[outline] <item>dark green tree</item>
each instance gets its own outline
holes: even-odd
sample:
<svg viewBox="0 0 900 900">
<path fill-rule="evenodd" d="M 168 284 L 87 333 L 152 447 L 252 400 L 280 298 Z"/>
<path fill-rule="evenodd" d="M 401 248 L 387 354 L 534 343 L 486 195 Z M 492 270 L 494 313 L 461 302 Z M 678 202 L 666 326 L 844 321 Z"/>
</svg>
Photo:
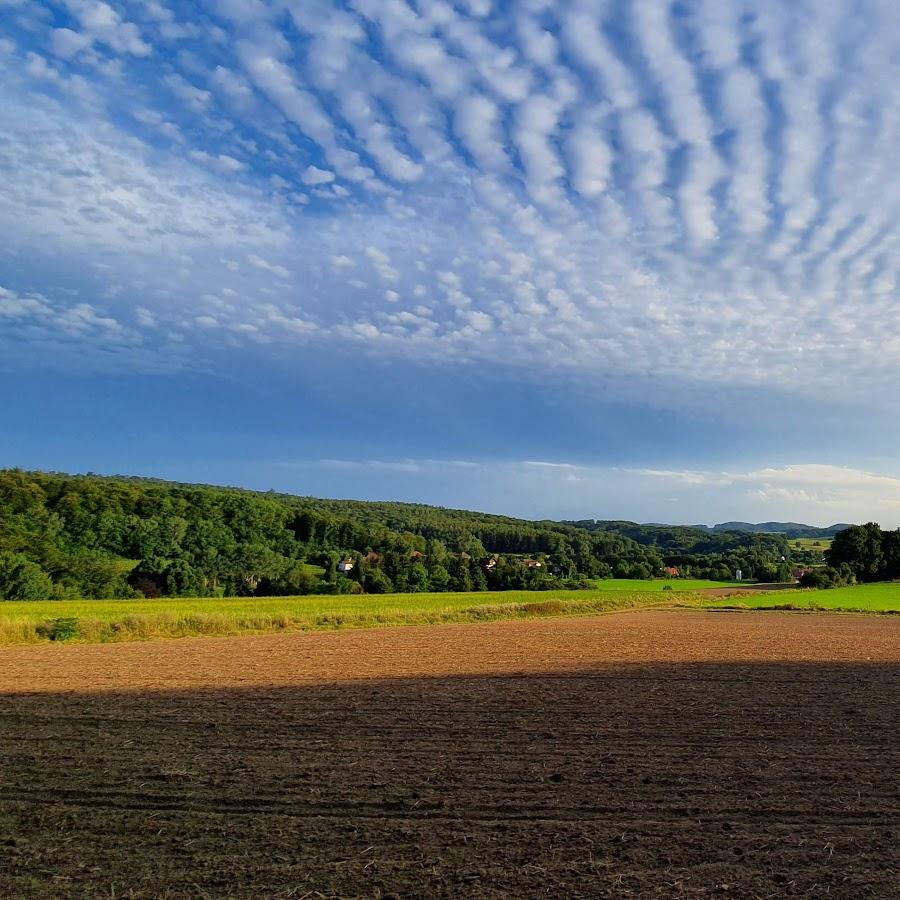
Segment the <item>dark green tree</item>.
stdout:
<svg viewBox="0 0 900 900">
<path fill-rule="evenodd" d="M 835 536 L 829 549 L 825 554 L 828 565 L 836 569 L 843 564 L 847 565 L 859 581 L 866 582 L 879 580 L 884 574 L 885 557 L 882 544 L 882 531 L 877 523 L 871 522 L 860 526 L 851 526 Z"/>
<path fill-rule="evenodd" d="M 53 598 L 55 591 L 53 582 L 49 575 L 23 555 L 0 551 L 0 600 L 47 600 Z"/>
</svg>

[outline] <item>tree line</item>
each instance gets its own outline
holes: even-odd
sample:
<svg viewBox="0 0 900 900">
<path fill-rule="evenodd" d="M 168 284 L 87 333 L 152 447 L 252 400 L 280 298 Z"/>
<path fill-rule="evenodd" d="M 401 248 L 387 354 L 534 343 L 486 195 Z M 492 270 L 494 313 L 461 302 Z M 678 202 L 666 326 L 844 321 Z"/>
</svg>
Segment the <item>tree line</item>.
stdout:
<svg viewBox="0 0 900 900">
<path fill-rule="evenodd" d="M 827 565 L 804 574 L 800 581 L 802 586 L 824 588 L 839 586 L 861 582 L 893 581 L 900 578 L 900 530 L 882 530 L 878 523 L 871 522 L 863 525 L 852 525 L 837 534 L 824 554 Z"/>
<path fill-rule="evenodd" d="M 593 535 L 571 527 L 412 504 L 335 501 L 132 478 L 115 478 L 6 470 L 0 472 L 0 599 L 13 599 L 304 594 L 312 592 L 519 589 L 578 585 L 591 578 L 610 576 L 644 578 L 657 574 L 663 561 L 657 552 L 616 534 Z M 346 576 L 338 568 L 349 559 L 352 567 Z"/>
<path fill-rule="evenodd" d="M 587 586 L 595 577 L 648 578 L 661 574 L 663 566 L 676 566 L 682 576 L 728 580 L 740 568 L 747 579 L 774 580 L 784 575 L 791 556 L 784 536 L 710 532 L 674 526 L 641 526 L 630 523 L 582 523 L 536 522 L 489 514 L 415 504 L 334 500 L 133 478 L 1 470 L 0 475 L 0 599 L 275 595 L 357 592 L 536 589 Z"/>
<path fill-rule="evenodd" d="M 791 574 L 792 562 L 796 562 L 796 553 L 792 554 L 788 540 L 784 534 L 740 531 L 714 531 L 704 528 L 688 526 L 648 525 L 624 521 L 582 520 L 567 523 L 595 534 L 603 533 L 620 535 L 658 552 L 667 566 L 678 568 L 680 576 L 716 580 L 730 580 L 739 569 L 743 578 L 766 582 L 788 581 Z"/>
</svg>

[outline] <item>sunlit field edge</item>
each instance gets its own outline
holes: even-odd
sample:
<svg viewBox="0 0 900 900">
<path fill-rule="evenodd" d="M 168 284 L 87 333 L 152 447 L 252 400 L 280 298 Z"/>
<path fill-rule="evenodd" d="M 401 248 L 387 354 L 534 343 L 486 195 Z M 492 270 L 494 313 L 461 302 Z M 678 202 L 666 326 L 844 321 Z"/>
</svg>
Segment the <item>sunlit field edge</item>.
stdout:
<svg viewBox="0 0 900 900">
<path fill-rule="evenodd" d="M 227 635 L 481 621 L 561 615 L 586 615 L 664 605 L 709 608 L 826 610 L 900 614 L 900 583 L 864 585 L 830 590 L 785 590 L 769 593 L 743 593 L 713 599 L 699 592 L 705 587 L 722 587 L 718 583 L 697 581 L 649 582 L 619 580 L 595 589 L 568 591 L 527 591 L 361 595 L 317 595 L 271 598 L 169 598 L 154 600 L 97 600 L 0 602 L 0 645 L 49 641 L 104 642 L 211 635 Z M 670 592 L 661 590 L 667 583 L 674 589 Z"/>
<path fill-rule="evenodd" d="M 824 590 L 792 590 L 763 593 L 740 594 L 718 598 L 704 598 L 700 601 L 702 606 L 717 608 L 776 609 L 781 608 L 886 613 L 900 613 L 900 582 L 888 582 L 843 587 Z"/>
<path fill-rule="evenodd" d="M 347 595 L 317 595 L 271 598 L 171 598 L 152 600 L 21 601 L 0 603 L 0 644 L 28 643 L 49 640 L 100 642 L 190 636 L 347 628 L 476 621 L 550 615 L 598 613 L 665 603 L 668 596 L 660 590 L 637 591 L 592 589 L 568 591 L 529 591 Z M 678 593 L 684 598 L 700 596 L 693 593 Z"/>
</svg>

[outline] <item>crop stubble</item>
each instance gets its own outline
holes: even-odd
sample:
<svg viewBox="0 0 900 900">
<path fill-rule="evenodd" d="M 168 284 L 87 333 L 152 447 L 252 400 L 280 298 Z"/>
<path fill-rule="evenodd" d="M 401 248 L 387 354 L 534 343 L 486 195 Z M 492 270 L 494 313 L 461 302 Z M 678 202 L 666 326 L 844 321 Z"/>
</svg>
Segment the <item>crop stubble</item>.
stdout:
<svg viewBox="0 0 900 900">
<path fill-rule="evenodd" d="M 106 645 L 13 647 L 0 651 L 0 896 L 272 897 L 337 896 L 895 896 L 900 886 L 900 721 L 900 620 L 850 616 L 647 611 L 600 617 L 364 631 Z"/>
</svg>

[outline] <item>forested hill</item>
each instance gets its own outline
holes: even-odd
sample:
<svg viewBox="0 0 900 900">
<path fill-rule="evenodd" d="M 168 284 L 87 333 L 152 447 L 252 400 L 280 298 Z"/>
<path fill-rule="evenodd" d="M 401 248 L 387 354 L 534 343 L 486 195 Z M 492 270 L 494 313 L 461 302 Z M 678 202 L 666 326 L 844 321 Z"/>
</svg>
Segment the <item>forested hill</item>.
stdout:
<svg viewBox="0 0 900 900">
<path fill-rule="evenodd" d="M 552 587 L 610 575 L 644 578 L 658 573 L 663 561 L 657 552 L 617 534 L 590 534 L 569 526 L 408 504 L 323 500 L 208 486 L 177 484 L 143 479 L 69 475 L 0 470 L 0 599 L 20 599 L 73 596 L 102 597 L 177 595 L 297 594 L 310 592 L 456 590 Z"/>
<path fill-rule="evenodd" d="M 626 533 L 412 504 L 332 500 L 125 477 L 76 476 L 0 469 L 0 599 L 185 595 L 262 595 L 325 592 L 514 589 L 577 586 L 597 577 L 649 578 L 660 573 L 664 565 L 679 565 L 684 576 L 727 578 L 740 567 L 747 577 L 774 578 L 790 555 L 783 537 L 736 535 L 703 548 L 677 540 L 637 541 Z"/>
<path fill-rule="evenodd" d="M 715 536 L 726 535 L 725 542 L 740 534 L 779 535 L 789 539 L 803 538 L 822 539 L 832 537 L 851 526 L 846 523 L 838 523 L 830 526 L 820 527 L 790 522 L 751 523 L 736 521 L 717 524 L 712 526 L 700 525 L 688 525 L 641 524 L 628 521 L 602 520 L 578 520 L 565 523 L 591 531 L 605 531 L 628 535 L 642 544 L 652 544 L 664 541 L 680 544 L 691 543 L 705 543 L 712 547 L 721 545 Z"/>
<path fill-rule="evenodd" d="M 820 539 L 832 537 L 852 526 L 848 523 L 837 523 L 830 526 L 820 527 L 791 522 L 778 522 L 750 523 L 737 521 L 717 524 L 711 527 L 711 531 L 737 531 L 755 533 L 776 533 L 783 534 L 789 538 L 805 538 Z"/>
</svg>

